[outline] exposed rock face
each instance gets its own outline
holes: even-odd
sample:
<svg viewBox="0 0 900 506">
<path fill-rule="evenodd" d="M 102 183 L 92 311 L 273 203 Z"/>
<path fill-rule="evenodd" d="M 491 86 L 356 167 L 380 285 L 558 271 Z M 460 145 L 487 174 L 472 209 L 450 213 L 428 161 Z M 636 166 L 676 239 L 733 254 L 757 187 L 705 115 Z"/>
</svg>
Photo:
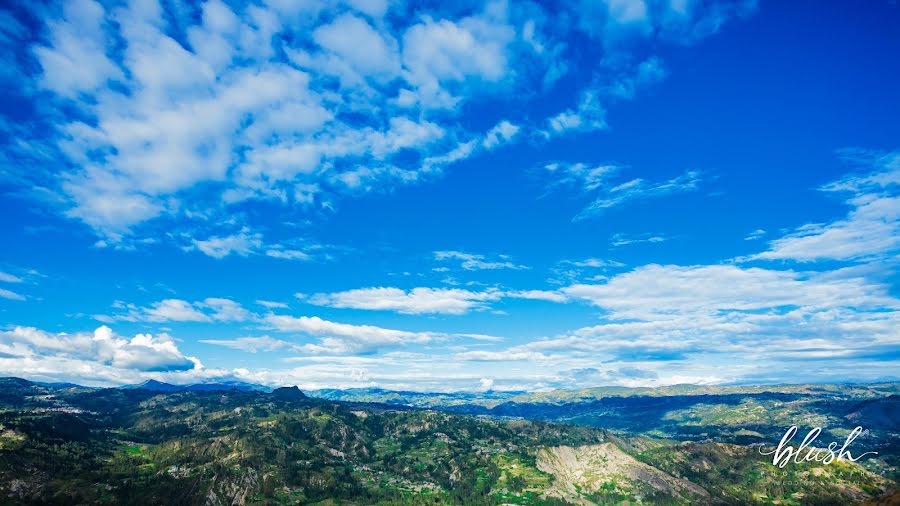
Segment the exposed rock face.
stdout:
<svg viewBox="0 0 900 506">
<path fill-rule="evenodd" d="M 255 469 L 249 468 L 244 470 L 237 476 L 215 476 L 204 502 L 205 506 L 234 506 L 243 505 L 248 502 L 248 497 L 258 492 L 260 487 L 258 475 Z"/>
<path fill-rule="evenodd" d="M 576 447 L 564 446 L 540 449 L 537 454 L 537 466 L 539 470 L 554 475 L 555 479 L 553 487 L 545 494 L 588 505 L 594 503 L 584 498 L 584 494 L 591 495 L 604 490 L 630 496 L 640 496 L 649 493 L 660 493 L 694 503 L 704 503 L 708 501 L 709 495 L 706 490 L 687 480 L 672 476 L 656 468 L 638 461 L 611 443 Z"/>
</svg>

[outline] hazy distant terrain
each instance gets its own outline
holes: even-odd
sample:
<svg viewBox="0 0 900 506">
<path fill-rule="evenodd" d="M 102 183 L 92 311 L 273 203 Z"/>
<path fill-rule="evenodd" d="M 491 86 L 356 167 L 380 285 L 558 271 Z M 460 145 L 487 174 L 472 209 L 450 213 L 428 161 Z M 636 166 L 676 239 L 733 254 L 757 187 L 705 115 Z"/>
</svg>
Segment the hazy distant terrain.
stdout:
<svg viewBox="0 0 900 506">
<path fill-rule="evenodd" d="M 293 387 L 264 391 L 245 385 L 209 385 L 188 388 L 149 383 L 136 388 L 105 389 L 44 385 L 13 378 L 0 380 L 0 504 L 631 504 L 854 504 L 888 494 L 896 487 L 897 385 L 776 387 L 772 388 L 678 388 L 659 390 L 596 390 L 529 395 L 485 394 L 414 394 L 379 391 L 313 392 L 345 400 L 312 399 Z M 826 425 L 837 438 L 858 422 L 871 430 L 856 447 L 881 454 L 858 464 L 790 465 L 779 471 L 751 443 L 774 444 L 789 421 Z M 442 409 L 483 413 L 475 416 L 419 408 L 429 404 Z M 510 417 L 573 421 L 578 425 L 516 419 Z"/>
<path fill-rule="evenodd" d="M 767 441 L 781 435 L 789 426 L 822 427 L 827 437 L 838 438 L 858 424 L 868 429 L 868 444 L 887 445 L 897 450 L 897 433 L 900 428 L 900 383 L 836 385 L 712 386 L 679 385 L 659 388 L 603 387 L 579 390 L 559 390 L 541 393 L 433 393 L 399 392 L 376 389 L 326 390 L 313 391 L 309 394 L 332 400 L 367 402 L 438 409 L 460 413 L 561 422 L 675 439 L 698 440 L 713 438 L 717 441 L 744 444 Z M 882 453 L 896 456 L 897 451 Z"/>
</svg>

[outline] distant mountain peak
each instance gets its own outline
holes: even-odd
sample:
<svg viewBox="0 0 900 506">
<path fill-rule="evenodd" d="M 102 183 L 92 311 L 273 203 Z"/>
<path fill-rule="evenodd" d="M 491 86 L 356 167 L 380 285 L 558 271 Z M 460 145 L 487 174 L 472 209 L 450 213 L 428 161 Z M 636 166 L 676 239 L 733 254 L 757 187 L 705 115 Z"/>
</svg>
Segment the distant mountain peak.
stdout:
<svg viewBox="0 0 900 506">
<path fill-rule="evenodd" d="M 141 383 L 132 385 L 126 385 L 119 388 L 125 389 L 140 389 L 159 392 L 196 391 L 268 391 L 268 388 L 258 385 L 234 381 L 229 381 L 180 385 L 171 384 L 152 379 L 150 379 Z"/>
<path fill-rule="evenodd" d="M 283 387 L 277 388 L 271 392 L 271 395 L 278 400 L 293 401 L 305 399 L 308 397 L 296 386 L 292 386 L 288 387 Z"/>
</svg>

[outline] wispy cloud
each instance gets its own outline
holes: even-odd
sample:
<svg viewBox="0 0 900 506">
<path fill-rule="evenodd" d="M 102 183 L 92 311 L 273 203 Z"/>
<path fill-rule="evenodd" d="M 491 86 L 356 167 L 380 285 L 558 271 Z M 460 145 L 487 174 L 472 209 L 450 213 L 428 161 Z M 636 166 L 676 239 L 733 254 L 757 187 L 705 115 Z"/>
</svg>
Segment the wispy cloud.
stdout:
<svg viewBox="0 0 900 506">
<path fill-rule="evenodd" d="M 549 177 L 548 192 L 552 192 L 561 188 L 574 188 L 593 196 L 594 200 L 572 219 L 576 221 L 594 217 L 609 209 L 622 206 L 635 201 L 652 199 L 674 194 L 694 191 L 698 189 L 702 180 L 701 171 L 689 170 L 668 180 L 656 181 L 648 181 L 642 178 L 634 178 L 623 181 L 613 182 L 629 169 L 619 164 L 598 164 L 554 162 L 543 166 L 543 175 Z"/>
<path fill-rule="evenodd" d="M 756 229 L 747 235 L 744 239 L 748 241 L 755 240 L 762 238 L 766 233 L 766 231 L 762 229 Z"/>
<path fill-rule="evenodd" d="M 504 290 L 497 288 L 492 288 L 482 291 L 475 291 L 453 288 L 437 288 L 419 287 L 407 290 L 391 287 L 370 287 L 331 293 L 320 293 L 304 298 L 309 304 L 340 308 L 395 311 L 404 314 L 442 314 L 459 315 L 474 311 L 490 310 L 490 303 L 506 298 L 537 300 L 552 302 L 566 302 L 566 296 L 556 291 L 536 290 Z"/>
<path fill-rule="evenodd" d="M 269 309 L 285 309 L 289 307 L 287 303 L 275 301 L 261 300 L 256 300 L 255 302 L 260 305 Z"/>
<path fill-rule="evenodd" d="M 302 333 L 320 339 L 319 343 L 310 343 L 302 346 L 303 351 L 311 353 L 337 353 L 364 352 L 383 347 L 393 347 L 426 343 L 442 337 L 443 335 L 429 332 L 414 332 L 383 328 L 371 325 L 357 325 L 333 322 L 316 317 L 276 315 L 265 316 L 265 322 L 277 331 Z"/>
<path fill-rule="evenodd" d="M 0 288 L 0 297 L 11 300 L 23 301 L 26 300 L 26 297 L 18 293 L 6 289 Z"/>
<path fill-rule="evenodd" d="M 607 129 L 606 110 L 608 105 L 620 100 L 632 100 L 639 90 L 650 86 L 664 79 L 667 74 L 660 58 L 652 57 L 632 67 L 631 66 L 612 72 L 598 72 L 592 85 L 582 91 L 581 96 L 575 107 L 564 110 L 547 119 L 546 126 L 542 133 L 546 138 L 571 132 L 587 132 Z"/>
<path fill-rule="evenodd" d="M 222 298 L 207 298 L 201 301 L 191 302 L 180 299 L 166 299 L 155 302 L 147 306 L 140 306 L 130 303 L 119 301 L 113 304 L 113 308 L 119 310 L 111 315 L 95 315 L 95 319 L 108 323 L 116 321 L 147 322 L 232 322 L 245 321 L 255 318 L 255 315 L 233 300 Z"/>
<path fill-rule="evenodd" d="M 25 280 L 17 276 L 4 272 L 0 271 L 0 282 L 11 283 L 21 283 Z"/>
<path fill-rule="evenodd" d="M 435 260 L 442 261 L 459 261 L 459 267 L 465 270 L 473 271 L 478 270 L 495 270 L 502 269 L 523 270 L 530 269 L 530 267 L 512 262 L 508 256 L 504 255 L 499 255 L 495 258 L 490 258 L 484 255 L 470 253 L 458 251 L 449 250 L 445 251 L 435 251 L 434 256 Z"/>
<path fill-rule="evenodd" d="M 803 225 L 786 235 L 770 242 L 768 250 L 740 260 L 794 260 L 803 262 L 821 260 L 857 261 L 894 255 L 900 251 L 900 153 L 879 153 L 848 151 L 844 156 L 856 165 L 867 169 L 868 173 L 852 175 L 824 186 L 819 190 L 832 194 L 846 195 L 846 204 L 851 208 L 846 217 L 826 223 L 812 223 Z"/>
<path fill-rule="evenodd" d="M 247 227 L 243 227 L 240 231 L 227 235 L 209 237 L 205 239 L 191 239 L 191 244 L 183 249 L 199 251 L 206 255 L 217 259 L 221 259 L 232 255 L 244 257 L 261 254 L 273 258 L 285 260 L 310 261 L 315 258 L 315 250 L 320 250 L 321 246 L 305 244 L 305 250 L 281 244 L 265 244 L 261 233 L 252 231 Z"/>
<path fill-rule="evenodd" d="M 460 289 L 431 288 L 419 287 L 408 291 L 391 287 L 371 287 L 332 293 L 321 293 L 310 296 L 306 301 L 312 304 L 332 307 L 374 310 L 388 310 L 408 314 L 424 314 L 428 313 L 451 314 L 463 314 L 475 309 L 481 310 L 487 309 L 486 302 L 499 300 L 503 294 L 498 290 L 490 290 L 482 292 L 476 292 Z"/>
<path fill-rule="evenodd" d="M 243 337 L 232 339 L 209 339 L 199 340 L 200 343 L 226 347 L 251 353 L 281 351 L 302 351 L 302 347 L 292 343 L 283 340 L 275 339 L 266 335 L 257 337 Z"/>
<path fill-rule="evenodd" d="M 610 239 L 611 246 L 616 247 L 645 243 L 661 243 L 670 239 L 664 235 L 647 233 L 637 234 L 615 233 Z"/>
<path fill-rule="evenodd" d="M 574 219 L 579 220 L 590 218 L 598 215 L 608 209 L 626 204 L 633 201 L 657 198 L 668 195 L 693 191 L 697 190 L 702 179 L 699 171 L 689 170 L 678 176 L 669 180 L 654 182 L 648 182 L 640 178 L 631 180 L 601 191 L 597 199 L 580 212 Z"/>
</svg>

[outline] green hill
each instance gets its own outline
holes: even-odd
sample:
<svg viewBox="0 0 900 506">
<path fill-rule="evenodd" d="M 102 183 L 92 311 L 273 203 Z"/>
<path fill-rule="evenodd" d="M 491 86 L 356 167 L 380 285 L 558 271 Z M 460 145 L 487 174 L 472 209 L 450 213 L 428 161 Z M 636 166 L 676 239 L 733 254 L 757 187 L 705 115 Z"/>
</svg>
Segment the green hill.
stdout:
<svg viewBox="0 0 900 506">
<path fill-rule="evenodd" d="M 821 466 L 803 464 L 774 472 L 770 462 L 752 447 L 708 441 L 687 442 L 574 425 L 457 414 L 368 403 L 337 402 L 307 397 L 294 387 L 267 392 L 233 390 L 160 392 L 143 389 L 56 388 L 12 379 L 0 379 L 0 504 L 9 504 L 594 504 L 847 504 L 875 498 L 893 489 L 897 483 L 856 464 Z"/>
</svg>

